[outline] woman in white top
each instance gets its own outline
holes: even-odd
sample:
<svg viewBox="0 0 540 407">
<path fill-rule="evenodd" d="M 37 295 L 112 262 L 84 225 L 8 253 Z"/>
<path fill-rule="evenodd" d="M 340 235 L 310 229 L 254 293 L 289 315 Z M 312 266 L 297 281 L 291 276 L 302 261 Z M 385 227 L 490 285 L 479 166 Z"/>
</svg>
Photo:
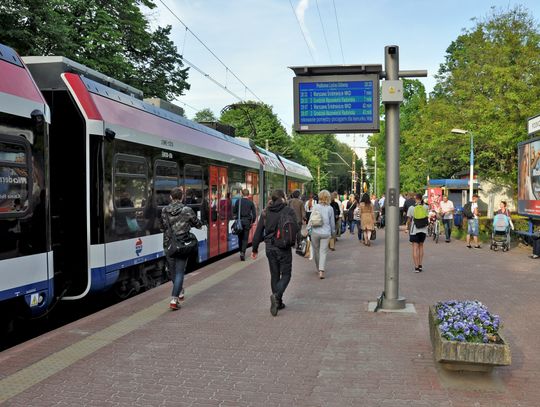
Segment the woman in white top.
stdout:
<svg viewBox="0 0 540 407">
<path fill-rule="evenodd" d="M 336 233 L 335 225 L 334 212 L 333 208 L 330 206 L 331 196 L 328 190 L 322 190 L 319 194 L 319 203 L 314 206 L 308 224 L 308 228 L 311 232 L 311 240 L 315 263 L 318 271 L 320 279 L 325 279 L 324 275 L 326 263 L 326 258 L 328 251 L 328 245 L 330 237 Z"/>
</svg>

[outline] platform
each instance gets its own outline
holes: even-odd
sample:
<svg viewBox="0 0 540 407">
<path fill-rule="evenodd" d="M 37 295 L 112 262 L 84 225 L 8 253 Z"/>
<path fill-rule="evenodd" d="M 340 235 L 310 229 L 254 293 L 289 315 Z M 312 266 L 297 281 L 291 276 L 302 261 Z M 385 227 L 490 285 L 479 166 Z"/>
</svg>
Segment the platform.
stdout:
<svg viewBox="0 0 540 407">
<path fill-rule="evenodd" d="M 382 293 L 384 282 L 384 231 L 379 231 L 377 239 L 370 248 L 360 244 L 355 235 L 345 234 L 337 243 L 335 252 L 330 252 L 326 279 L 320 281 L 313 262 L 295 255 L 292 280 L 284 298 L 287 307 L 274 318 L 269 313 L 269 272 L 263 249 L 257 261 L 240 262 L 236 254 L 188 275 L 186 279 L 186 301 L 180 311 L 168 311 L 171 283 L 166 284 L 83 319 L 0 353 L 0 405 L 13 407 L 44 406 L 283 406 L 538 406 L 540 398 L 540 340 L 538 336 L 540 329 L 540 260 L 529 259 L 530 250 L 519 248 L 506 253 L 490 251 L 488 243 L 481 249 L 467 249 L 463 242 L 425 242 L 424 272 L 414 274 L 409 244 L 405 233 L 400 233 L 400 293 L 417 312 L 400 313 L 370 312 L 367 306 Z M 466 376 L 441 371 L 433 359 L 428 323 L 428 307 L 436 301 L 454 299 L 480 299 L 492 312 L 500 315 L 504 325 L 503 332 L 512 349 L 512 366 L 497 368 L 492 374 Z"/>
</svg>

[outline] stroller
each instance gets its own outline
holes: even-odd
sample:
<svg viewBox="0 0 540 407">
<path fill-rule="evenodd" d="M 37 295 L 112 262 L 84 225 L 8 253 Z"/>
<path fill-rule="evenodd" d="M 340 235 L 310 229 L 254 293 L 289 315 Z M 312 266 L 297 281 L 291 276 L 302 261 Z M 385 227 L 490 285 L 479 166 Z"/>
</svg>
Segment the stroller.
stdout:
<svg viewBox="0 0 540 407">
<path fill-rule="evenodd" d="M 492 232 L 490 249 L 496 251 L 501 247 L 503 252 L 509 250 L 510 246 L 510 222 L 507 216 L 503 214 L 496 214 L 493 220 L 493 230 Z"/>
</svg>

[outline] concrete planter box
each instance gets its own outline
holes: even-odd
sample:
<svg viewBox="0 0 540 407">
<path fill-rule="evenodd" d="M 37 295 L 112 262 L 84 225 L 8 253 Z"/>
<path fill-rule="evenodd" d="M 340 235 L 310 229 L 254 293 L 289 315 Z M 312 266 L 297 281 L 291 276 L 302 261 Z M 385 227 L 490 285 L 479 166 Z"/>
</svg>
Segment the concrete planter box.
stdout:
<svg viewBox="0 0 540 407">
<path fill-rule="evenodd" d="M 434 306 L 430 306 L 429 313 L 429 323 L 431 340 L 433 348 L 435 360 L 441 363 L 441 366 L 449 370 L 470 371 L 480 371 L 487 372 L 492 370 L 496 366 L 503 366 L 511 364 L 511 355 L 509 346 L 499 334 L 500 343 L 473 343 L 454 341 L 450 341 L 442 337 L 440 330 L 437 323 L 437 314 Z"/>
</svg>

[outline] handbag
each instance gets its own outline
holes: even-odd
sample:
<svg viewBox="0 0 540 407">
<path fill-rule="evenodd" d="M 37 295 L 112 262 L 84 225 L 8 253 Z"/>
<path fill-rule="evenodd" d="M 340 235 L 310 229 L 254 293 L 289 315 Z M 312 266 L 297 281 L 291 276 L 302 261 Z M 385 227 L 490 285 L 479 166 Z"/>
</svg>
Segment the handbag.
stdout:
<svg viewBox="0 0 540 407">
<path fill-rule="evenodd" d="M 196 250 L 198 242 L 196 236 L 192 233 L 189 232 L 178 235 L 173 234 L 169 242 L 168 246 L 165 250 L 165 254 L 169 257 L 180 258 L 186 258 Z"/>
<path fill-rule="evenodd" d="M 300 256 L 304 257 L 307 249 L 308 249 L 308 240 L 307 236 L 305 237 L 303 237 L 300 242 L 297 246 L 296 250 L 296 254 L 300 255 Z"/>
<path fill-rule="evenodd" d="M 311 241 L 309 237 L 309 236 L 305 239 L 306 245 L 306 247 L 305 252 L 303 257 L 306 258 L 312 259 L 311 246 Z"/>
<path fill-rule="evenodd" d="M 328 242 L 328 248 L 333 251 L 335 250 L 335 237 L 331 237 Z"/>
<path fill-rule="evenodd" d="M 376 240 L 376 229 L 373 229 L 371 232 L 370 240 Z"/>
<path fill-rule="evenodd" d="M 231 233 L 237 235 L 238 235 L 243 232 L 243 225 L 241 219 L 241 199 L 243 198 L 240 198 L 239 203 L 238 214 L 237 218 L 233 223 L 231 227 Z"/>
</svg>

